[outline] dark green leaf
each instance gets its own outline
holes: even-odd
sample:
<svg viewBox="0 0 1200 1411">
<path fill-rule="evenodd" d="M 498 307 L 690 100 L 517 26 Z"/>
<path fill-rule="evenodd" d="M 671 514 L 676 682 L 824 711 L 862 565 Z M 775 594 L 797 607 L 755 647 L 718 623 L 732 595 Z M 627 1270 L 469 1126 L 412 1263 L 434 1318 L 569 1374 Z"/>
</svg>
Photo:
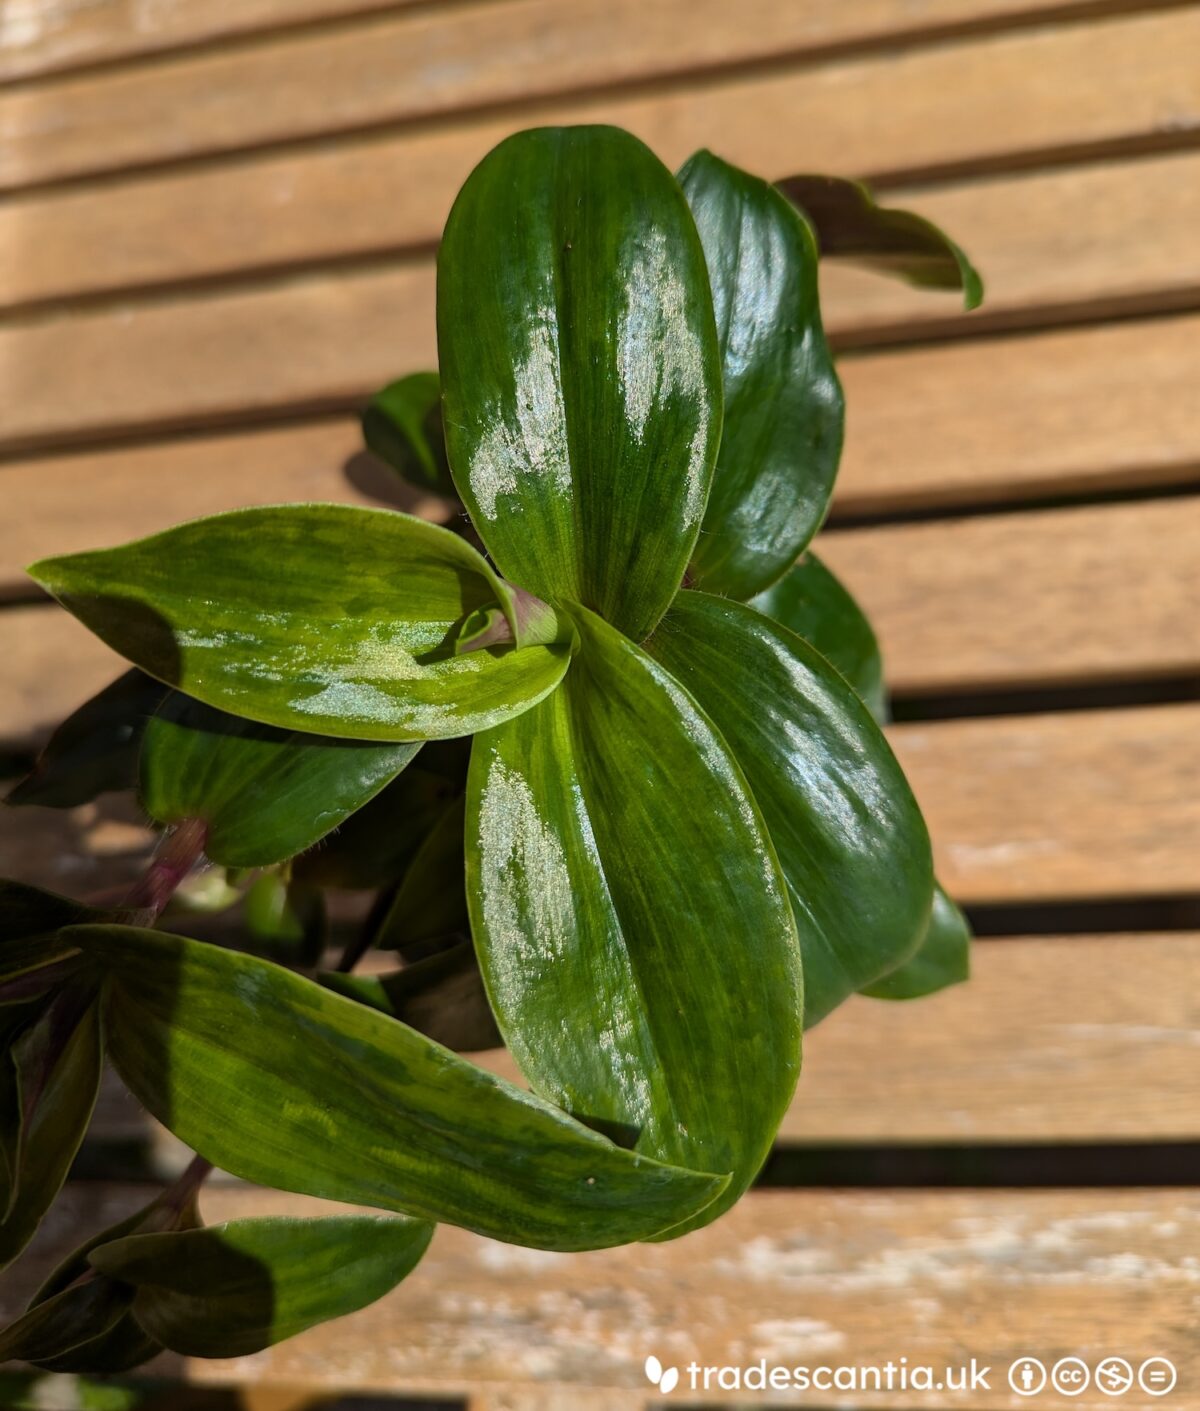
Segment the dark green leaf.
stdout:
<svg viewBox="0 0 1200 1411">
<path fill-rule="evenodd" d="M 60 895 L 14 880 L 0 879 L 0 975 L 11 973 L 5 957 L 24 953 L 16 948 L 16 944 L 35 937 L 43 937 L 47 950 L 63 954 L 72 953 L 76 947 L 54 940 L 53 933 L 66 925 L 106 919 L 105 913 Z"/>
<path fill-rule="evenodd" d="M 705 1223 L 733 1202 L 759 1170 L 792 1094 L 799 1071 L 802 1000 L 799 950 L 782 877 L 759 813 L 723 742 L 671 675 L 598 617 L 579 610 L 580 652 L 565 688 L 525 717 L 475 738 L 468 792 L 468 896 L 481 967 L 504 1038 L 534 1088 L 589 1123 L 637 1136 L 637 1150 L 696 1169 L 732 1171 L 730 1188 L 694 1222 Z"/>
<path fill-rule="evenodd" d="M 397 1022 L 265 961 L 176 936 L 121 927 L 81 927 L 67 931 L 107 971 L 105 1012 L 111 1058 L 129 1087 L 153 1115 L 190 1146 L 236 1176 L 279 1188 L 456 1223 L 509 1242 L 558 1249 L 580 1249 L 628 1243 L 695 1213 L 724 1189 L 724 1177 L 676 1169 L 621 1150 L 539 1100 L 476 1068 Z"/>
<path fill-rule="evenodd" d="M 137 779 L 137 762 L 142 730 L 166 694 L 164 686 L 136 669 L 122 675 L 70 715 L 53 733 L 31 772 L 12 789 L 4 801 L 10 804 L 71 808 L 91 801 L 104 792 L 134 789 Z"/>
<path fill-rule="evenodd" d="M 778 182 L 781 191 L 802 210 L 814 228 L 822 257 L 844 258 L 896 276 L 917 287 L 946 290 L 962 290 L 966 309 L 971 311 L 983 301 L 983 282 L 962 249 L 937 227 L 916 213 L 877 205 L 867 185 L 845 179 L 814 175 L 797 175 Z"/>
<path fill-rule="evenodd" d="M 832 663 L 860 695 L 879 724 L 887 723 L 888 707 L 881 654 L 872 626 L 853 597 L 811 550 L 780 580 L 750 601 L 750 606 L 804 638 Z"/>
<path fill-rule="evenodd" d="M 928 922 L 933 881 L 929 837 L 911 791 L 884 737 L 857 694 L 810 644 L 747 606 L 699 593 L 683 592 L 648 648 L 689 690 L 718 729 L 741 766 L 761 808 L 786 876 L 803 952 L 807 1024 L 812 1024 L 852 993 L 896 967 L 916 949 Z"/>
<path fill-rule="evenodd" d="M 473 171 L 451 211 L 438 259 L 438 327 L 448 452 L 458 490 L 487 546 L 506 576 L 543 598 L 582 601 L 636 640 L 646 636 L 671 600 L 687 565 L 707 499 L 720 430 L 720 361 L 702 249 L 680 187 L 640 141 L 612 127 L 527 130 L 504 141 Z"/>
<path fill-rule="evenodd" d="M 376 947 L 405 951 L 417 943 L 468 930 L 464 853 L 464 802 L 460 797 L 448 806 L 414 857 L 374 940 Z"/>
<path fill-rule="evenodd" d="M 420 743 L 377 744 L 281 730 L 227 714 L 173 691 L 146 728 L 140 764 L 141 804 L 153 818 L 164 825 L 195 817 L 206 824 L 205 854 L 214 862 L 231 867 L 258 867 L 285 861 L 313 845 L 387 785 L 416 756 Z"/>
<path fill-rule="evenodd" d="M 119 548 L 41 561 L 29 572 L 102 639 L 152 675 L 219 709 L 289 730 L 376 741 L 415 740 L 470 733 L 526 709 L 554 688 L 569 663 L 567 644 L 453 655 L 453 634 L 467 614 L 493 601 L 508 605 L 512 592 L 463 539 L 437 526 L 395 512 L 340 505 L 295 505 L 238 510 L 188 523 Z"/>
<path fill-rule="evenodd" d="M 396 780 L 313 849 L 297 859 L 292 872 L 296 878 L 322 886 L 361 889 L 385 886 L 400 879 L 414 854 L 449 803 L 464 786 L 470 741 L 434 742 L 423 746 L 420 759 L 408 767 Z M 454 759 L 445 758 L 452 750 Z"/>
<path fill-rule="evenodd" d="M 58 1364 L 75 1349 L 100 1340 L 120 1323 L 132 1303 L 132 1290 L 98 1276 L 94 1276 L 35 1305 L 0 1333 L 0 1361 L 19 1359 L 37 1365 Z"/>
<path fill-rule="evenodd" d="M 5 1164 L 12 1174 L 7 1212 L 0 1211 L 0 1268 L 9 1263 L 25 1247 L 61 1187 L 88 1126 L 96 1100 L 102 1067 L 101 1032 L 98 1011 L 90 987 L 72 981 L 58 992 L 0 1061 L 11 1066 L 11 1076 L 1 1085 L 0 1142 L 8 1154 Z"/>
<path fill-rule="evenodd" d="M 724 386 L 724 425 L 712 490 L 689 570 L 695 584 L 715 593 L 746 599 L 782 575 L 816 532 L 827 511 L 842 447 L 844 399 L 822 327 L 818 297 L 816 244 L 805 222 L 774 187 L 702 151 L 693 156 L 678 175 L 698 226 L 707 261 L 721 349 Z"/>
<path fill-rule="evenodd" d="M 448 497 L 456 497 L 457 493 L 449 471 L 443 431 L 439 377 L 436 371 L 412 374 L 390 384 L 372 398 L 361 418 L 364 439 L 369 449 L 410 483 L 428 491 Z"/>
<path fill-rule="evenodd" d="M 921 997 L 969 979 L 971 931 L 965 916 L 940 885 L 936 885 L 931 916 L 925 935 L 917 951 L 899 967 L 875 983 L 864 988 L 863 993 L 879 999 L 903 1000 Z"/>
<path fill-rule="evenodd" d="M 445 950 L 409 964 L 395 972 L 380 976 L 349 975 L 332 972 L 319 976 L 321 982 L 333 990 L 397 1018 L 438 1043 L 457 1052 L 473 1052 L 498 1047 L 503 1043 L 486 995 L 474 948 L 468 937 Z"/>
<path fill-rule="evenodd" d="M 94 1249 L 90 1262 L 109 1276 L 135 1286 L 134 1314 L 141 1326 L 169 1349 L 185 1356 L 230 1357 L 247 1355 L 293 1336 L 317 1324 L 351 1313 L 377 1300 L 405 1278 L 424 1255 L 434 1228 L 424 1221 L 364 1216 L 336 1216 L 318 1219 L 261 1218 L 240 1220 L 182 1233 L 134 1235 Z"/>
</svg>

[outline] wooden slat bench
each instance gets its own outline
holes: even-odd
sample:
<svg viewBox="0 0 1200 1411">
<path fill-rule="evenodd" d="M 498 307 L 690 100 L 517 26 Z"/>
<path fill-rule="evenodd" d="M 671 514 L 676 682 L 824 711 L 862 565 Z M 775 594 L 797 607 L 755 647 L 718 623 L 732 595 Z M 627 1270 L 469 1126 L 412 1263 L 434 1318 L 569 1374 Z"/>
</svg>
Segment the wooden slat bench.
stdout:
<svg viewBox="0 0 1200 1411">
<path fill-rule="evenodd" d="M 761 1186 L 715 1227 L 678 1243 L 567 1257 L 512 1250 L 445 1228 L 416 1276 L 373 1309 L 254 1357 L 221 1364 L 165 1358 L 154 1373 L 196 1385 L 239 1385 L 280 1411 L 335 1391 L 447 1398 L 492 1411 L 645 1406 L 645 1355 L 671 1363 L 986 1363 L 992 1391 L 808 1392 L 770 1405 L 1016 1408 L 1004 1373 L 1014 1357 L 1171 1357 L 1180 1380 L 1166 1407 L 1200 1407 L 1200 403 L 1200 5 L 1119 0 L 744 0 L 407 0 L 8 0 L 0 24 L 0 751 L 15 770 L 58 719 L 120 669 L 113 656 L 21 577 L 36 556 L 112 543 L 221 508 L 302 498 L 393 504 L 437 520 L 447 506 L 399 488 L 362 452 L 355 411 L 377 385 L 434 361 L 434 247 L 455 189 L 482 152 L 513 129 L 544 122 L 613 121 L 633 128 L 673 163 L 701 145 L 770 175 L 822 169 L 874 177 L 882 193 L 945 224 L 983 268 L 989 299 L 978 313 L 851 269 L 825 268 L 822 294 L 850 406 L 844 469 L 821 551 L 876 619 L 900 716 L 889 735 L 927 812 L 941 876 L 984 930 L 970 984 L 908 1006 L 856 998 L 810 1034 L 801 1087 Z M 81 810 L 0 810 L 0 872 L 79 894 L 135 876 L 151 840 L 132 806 L 105 798 Z M 0 1281 L 0 1312 L 11 1314 L 55 1255 L 146 1198 L 145 1186 L 105 1177 L 102 1140 L 28 1259 Z M 207 1218 L 315 1208 L 315 1203 L 218 1181 L 204 1197 Z M 703 1405 L 768 1403 L 710 1386 Z M 126 1107 L 107 1136 L 151 1129 Z M 1071 1403 L 1088 1411 L 1115 1404 L 1093 1387 Z M 483 1062 L 517 1077 L 503 1053 Z M 1117 1405 L 1160 1405 L 1136 1391 Z"/>
</svg>

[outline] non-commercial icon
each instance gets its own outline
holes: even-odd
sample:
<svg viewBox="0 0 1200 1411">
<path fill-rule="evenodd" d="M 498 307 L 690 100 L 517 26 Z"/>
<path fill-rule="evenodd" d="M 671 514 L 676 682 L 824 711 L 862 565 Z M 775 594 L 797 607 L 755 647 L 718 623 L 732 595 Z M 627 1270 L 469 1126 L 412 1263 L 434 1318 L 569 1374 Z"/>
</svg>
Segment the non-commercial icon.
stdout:
<svg viewBox="0 0 1200 1411">
<path fill-rule="evenodd" d="M 1096 1366 L 1095 1383 L 1101 1392 L 1109 1396 L 1122 1396 L 1132 1388 L 1134 1377 L 1133 1370 L 1129 1362 L 1119 1357 L 1106 1357 Z"/>
</svg>

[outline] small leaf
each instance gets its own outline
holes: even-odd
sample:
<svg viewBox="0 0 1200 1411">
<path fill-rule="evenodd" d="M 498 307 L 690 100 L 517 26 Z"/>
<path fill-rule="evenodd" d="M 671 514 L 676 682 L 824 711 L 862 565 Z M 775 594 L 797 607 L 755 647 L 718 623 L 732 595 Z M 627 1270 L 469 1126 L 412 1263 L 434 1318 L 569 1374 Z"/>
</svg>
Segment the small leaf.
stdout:
<svg viewBox="0 0 1200 1411">
<path fill-rule="evenodd" d="M 136 1287 L 133 1311 L 138 1323 L 166 1348 L 185 1356 L 236 1357 L 256 1352 L 323 1322 L 351 1313 L 377 1300 L 403 1280 L 420 1261 L 433 1234 L 433 1225 L 423 1221 L 367 1216 L 336 1216 L 317 1219 L 261 1218 L 239 1220 L 182 1233 L 136 1234 L 98 1247 L 91 1253 L 91 1264 L 113 1278 Z"/>
<path fill-rule="evenodd" d="M 407 951 L 417 943 L 468 930 L 464 850 L 464 801 L 460 797 L 448 806 L 415 855 L 373 942 L 377 948 Z"/>
<path fill-rule="evenodd" d="M 381 976 L 349 975 L 329 971 L 319 976 L 322 985 L 400 1020 L 422 1034 L 456 1052 L 471 1052 L 501 1047 L 502 1040 L 486 995 L 473 945 L 468 937 L 443 951 L 411 963 L 397 971 Z"/>
<path fill-rule="evenodd" d="M 87 803 L 106 792 L 130 790 L 136 786 L 138 757 L 142 731 L 167 692 L 163 685 L 135 669 L 128 671 L 68 716 L 50 738 L 29 775 L 19 782 L 4 799 L 7 804 L 69 808 Z"/>
<path fill-rule="evenodd" d="M 0 1112 L 0 1142 L 8 1153 L 6 1165 L 13 1174 L 7 1211 L 0 1211 L 0 1268 L 10 1263 L 28 1243 L 62 1185 L 90 1121 L 98 1091 L 102 1065 L 100 1020 L 91 987 L 75 981 L 62 987 L 1 1060 L 11 1066 L 12 1078 L 2 1085 L 4 1100 Z"/>
<path fill-rule="evenodd" d="M 969 979 L 971 931 L 965 916 L 940 885 L 936 885 L 931 916 L 924 938 L 915 953 L 899 967 L 862 991 L 870 997 L 888 1000 L 904 1000 L 922 997 Z"/>
<path fill-rule="evenodd" d="M 377 744 L 281 730 L 224 713 L 178 692 L 171 692 L 146 728 L 140 763 L 140 800 L 151 817 L 164 825 L 195 817 L 206 824 L 205 852 L 211 861 L 230 867 L 258 867 L 283 862 L 310 847 L 378 793 L 417 755 L 420 743 Z"/>
<path fill-rule="evenodd" d="M 874 630 L 860 607 L 838 579 L 811 550 L 784 577 L 750 601 L 750 606 L 808 641 L 846 678 L 868 707 L 878 724 L 887 723 L 888 707 L 881 654 Z"/>
<path fill-rule="evenodd" d="M 822 257 L 843 258 L 900 278 L 916 287 L 943 290 L 962 290 L 965 308 L 969 311 L 981 305 L 984 284 L 963 250 L 934 224 L 912 212 L 878 205 L 866 184 L 840 178 L 800 174 L 780 181 L 777 186 L 804 214 L 814 228 Z"/>
<path fill-rule="evenodd" d="M 72 927 L 67 933 L 106 971 L 105 1012 L 111 1059 L 135 1096 L 181 1140 L 233 1175 L 282 1189 L 448 1221 L 512 1243 L 567 1250 L 609 1246 L 640 1239 L 696 1212 L 723 1190 L 725 1178 L 667 1166 L 619 1149 L 547 1104 L 454 1056 L 404 1025 L 263 960 L 184 938 L 125 927 Z"/>
<path fill-rule="evenodd" d="M 744 600 L 785 573 L 819 528 L 829 504 L 842 446 L 844 399 L 823 330 L 818 299 L 817 250 L 811 231 L 791 205 L 769 184 L 701 150 L 678 174 L 704 244 L 724 369 L 724 425 L 712 490 L 690 567 L 692 581 L 709 591 Z"/>
<path fill-rule="evenodd" d="M 564 689 L 523 718 L 475 738 L 469 781 L 467 859 L 472 927 L 492 1006 L 510 1049 L 534 1089 L 601 1130 L 628 1132 L 640 1152 L 692 1168 L 733 1172 L 726 1194 L 691 1223 L 704 1224 L 734 1202 L 761 1167 L 794 1089 L 800 1066 L 801 992 L 800 955 L 784 882 L 757 808 L 723 741 L 672 675 L 599 618 L 579 608 L 580 651 Z"/>
<path fill-rule="evenodd" d="M 448 454 L 458 490 L 491 554 L 507 577 L 546 600 L 582 600 L 635 640 L 647 635 L 668 604 L 683 576 L 703 514 L 720 432 L 720 363 L 703 252 L 683 195 L 668 171 L 640 141 L 616 128 L 592 126 L 527 130 L 505 140 L 476 167 L 459 194 L 447 223 L 438 259 L 438 329 Z"/>
<path fill-rule="evenodd" d="M 0 1333 L 0 1361 L 18 1359 L 43 1367 L 48 1363 L 58 1363 L 73 1351 L 102 1338 L 122 1320 L 132 1303 L 132 1291 L 104 1278 L 95 1276 L 74 1285 L 34 1306 Z"/>
<path fill-rule="evenodd" d="M 244 899 L 243 916 L 249 950 L 284 964 L 301 967 L 316 965 L 328 940 L 328 920 L 322 891 L 307 884 L 290 881 L 275 871 L 259 876 L 248 890 Z"/>
<path fill-rule="evenodd" d="M 337 830 L 294 862 L 293 877 L 320 886 L 356 889 L 380 888 L 398 880 L 445 808 L 464 787 L 469 749 L 469 740 L 436 742 L 423 746 L 420 758 Z"/>
<path fill-rule="evenodd" d="M 439 379 L 436 372 L 414 373 L 390 384 L 372 398 L 362 416 L 362 428 L 365 442 L 370 450 L 411 484 L 432 493 L 453 498 L 457 493 L 450 475 L 444 440 Z"/>
<path fill-rule="evenodd" d="M 454 656 L 451 640 L 467 614 L 497 600 L 509 605 L 512 594 L 479 553 L 450 531 L 392 511 L 328 504 L 243 509 L 196 520 L 120 548 L 43 560 L 29 572 L 104 641 L 158 679 L 222 710 L 283 729 L 377 741 L 418 740 L 471 733 L 526 709 L 551 691 L 567 669 L 570 646 L 538 646 Z"/>
<path fill-rule="evenodd" d="M 901 964 L 917 947 L 928 923 L 933 881 L 929 838 L 919 810 L 893 753 L 860 698 L 828 662 L 805 641 L 747 606 L 691 591 L 681 593 L 648 649 L 692 693 L 741 766 L 762 812 L 785 874 L 803 952 L 807 1025 L 813 1024 L 851 994 Z"/>
</svg>

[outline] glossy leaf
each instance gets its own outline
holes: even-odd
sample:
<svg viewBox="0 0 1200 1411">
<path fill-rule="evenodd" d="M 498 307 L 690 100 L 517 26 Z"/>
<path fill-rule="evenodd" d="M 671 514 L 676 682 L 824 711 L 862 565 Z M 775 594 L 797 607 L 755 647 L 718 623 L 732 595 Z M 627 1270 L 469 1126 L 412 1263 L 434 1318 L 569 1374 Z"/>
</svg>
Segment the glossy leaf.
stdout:
<svg viewBox="0 0 1200 1411">
<path fill-rule="evenodd" d="M 928 921 L 933 881 L 929 837 L 911 791 L 884 737 L 857 694 L 811 645 L 749 607 L 701 593 L 683 592 L 649 646 L 654 656 L 683 683 L 718 729 L 746 775 L 766 822 L 786 876 L 804 958 L 807 1024 L 812 1025 L 850 994 L 898 966 L 917 948 Z"/>
<path fill-rule="evenodd" d="M 915 953 L 894 971 L 864 989 L 863 993 L 879 999 L 906 1000 L 925 996 L 969 979 L 971 931 L 965 916 L 939 884 L 934 891 L 933 909 L 924 938 Z"/>
<path fill-rule="evenodd" d="M 237 510 L 188 523 L 119 548 L 44 560 L 29 572 L 103 640 L 152 675 L 221 710 L 284 729 L 378 741 L 415 740 L 470 733 L 526 709 L 554 688 L 569 664 L 568 646 L 535 646 L 458 656 L 446 650 L 461 619 L 490 602 L 508 603 L 511 593 L 474 549 L 446 529 L 394 512 L 341 505 L 295 505 Z"/>
<path fill-rule="evenodd" d="M 390 384 L 372 398 L 362 416 L 364 440 L 370 450 L 411 484 L 436 494 L 453 497 L 457 494 L 449 472 L 442 422 L 440 383 L 436 371 L 410 374 Z"/>
<path fill-rule="evenodd" d="M 140 800 L 151 817 L 164 825 L 195 817 L 206 824 L 205 852 L 211 861 L 230 867 L 260 867 L 282 862 L 309 848 L 385 787 L 416 756 L 420 743 L 378 744 L 282 730 L 226 714 L 178 692 L 171 692 L 146 728 L 140 764 Z"/>
<path fill-rule="evenodd" d="M 90 987 L 74 981 L 61 989 L 0 1060 L 11 1068 L 2 1085 L 3 1102 L 0 1106 L 0 1142 L 8 1154 L 5 1163 L 11 1174 L 6 1210 L 0 1210 L 0 1268 L 7 1264 L 25 1248 L 60 1189 L 89 1124 L 97 1096 L 102 1065 L 100 1020 Z"/>
<path fill-rule="evenodd" d="M 141 1326 L 167 1348 L 184 1356 L 241 1357 L 284 1340 L 318 1324 L 363 1308 L 391 1290 L 411 1272 L 425 1252 L 435 1228 L 425 1221 L 365 1216 L 335 1216 L 317 1219 L 263 1218 L 238 1220 L 181 1233 L 135 1235 L 98 1247 L 91 1255 L 91 1263 L 107 1275 L 136 1287 L 133 1312 Z"/>
<path fill-rule="evenodd" d="M 471 1052 L 500 1047 L 503 1041 L 491 1010 L 472 943 L 467 937 L 445 950 L 415 961 L 392 973 L 379 976 L 327 973 L 319 977 L 323 984 L 341 994 L 393 1016 L 438 1043 L 457 1052 Z"/>
<path fill-rule="evenodd" d="M 137 764 L 143 728 L 160 704 L 167 690 L 162 684 L 136 669 L 127 672 L 77 709 L 54 731 L 31 772 L 8 793 L 4 802 L 15 805 L 35 805 L 68 808 L 90 802 L 103 793 L 135 788 L 137 780 Z"/>
<path fill-rule="evenodd" d="M 846 179 L 814 175 L 797 175 L 778 182 L 779 188 L 804 214 L 814 228 L 822 257 L 843 258 L 900 278 L 916 287 L 943 290 L 961 290 L 967 311 L 978 307 L 983 298 L 983 281 L 962 249 L 933 223 L 912 212 L 878 205 L 867 185 Z"/>
<path fill-rule="evenodd" d="M 880 724 L 887 722 L 888 706 L 881 654 L 874 630 L 858 604 L 838 579 L 811 550 L 784 577 L 750 601 L 750 606 L 809 641 L 851 684 Z"/>
<path fill-rule="evenodd" d="M 734 1202 L 758 1171 L 792 1094 L 799 1070 L 802 1001 L 799 951 L 782 877 L 757 809 L 722 740 L 668 672 L 599 618 L 580 609 L 581 649 L 565 688 L 524 717 L 476 738 L 468 786 L 468 893 L 473 930 L 492 1006 L 509 1046 L 533 1088 L 600 1129 L 626 1132 L 646 1154 L 695 1168 L 733 1172 L 729 1189 L 694 1222 L 703 1224 Z"/>
<path fill-rule="evenodd" d="M 707 261 L 722 356 L 724 425 L 712 490 L 689 571 L 693 583 L 710 591 L 744 600 L 786 572 L 819 527 L 828 508 L 842 446 L 844 399 L 822 327 L 817 286 L 817 247 L 806 223 L 774 187 L 701 150 L 678 174 L 697 224 Z"/>
<path fill-rule="evenodd" d="M 397 1022 L 268 962 L 184 938 L 123 927 L 82 927 L 67 931 L 107 973 L 105 1010 L 110 1056 L 125 1082 L 148 1110 L 188 1145 L 236 1176 L 279 1188 L 454 1223 L 514 1243 L 557 1249 L 603 1247 L 643 1237 L 701 1209 L 722 1190 L 724 1178 L 667 1166 L 621 1150 L 548 1105 L 469 1064 Z"/>
<path fill-rule="evenodd" d="M 438 256 L 438 329 L 448 454 L 460 495 L 503 574 L 542 598 L 580 600 L 636 640 L 649 633 L 680 584 L 704 512 L 720 430 L 720 363 L 703 252 L 682 193 L 671 175 L 641 142 L 613 127 L 577 127 L 524 131 L 504 141 L 475 168 L 452 209 Z"/>
</svg>

